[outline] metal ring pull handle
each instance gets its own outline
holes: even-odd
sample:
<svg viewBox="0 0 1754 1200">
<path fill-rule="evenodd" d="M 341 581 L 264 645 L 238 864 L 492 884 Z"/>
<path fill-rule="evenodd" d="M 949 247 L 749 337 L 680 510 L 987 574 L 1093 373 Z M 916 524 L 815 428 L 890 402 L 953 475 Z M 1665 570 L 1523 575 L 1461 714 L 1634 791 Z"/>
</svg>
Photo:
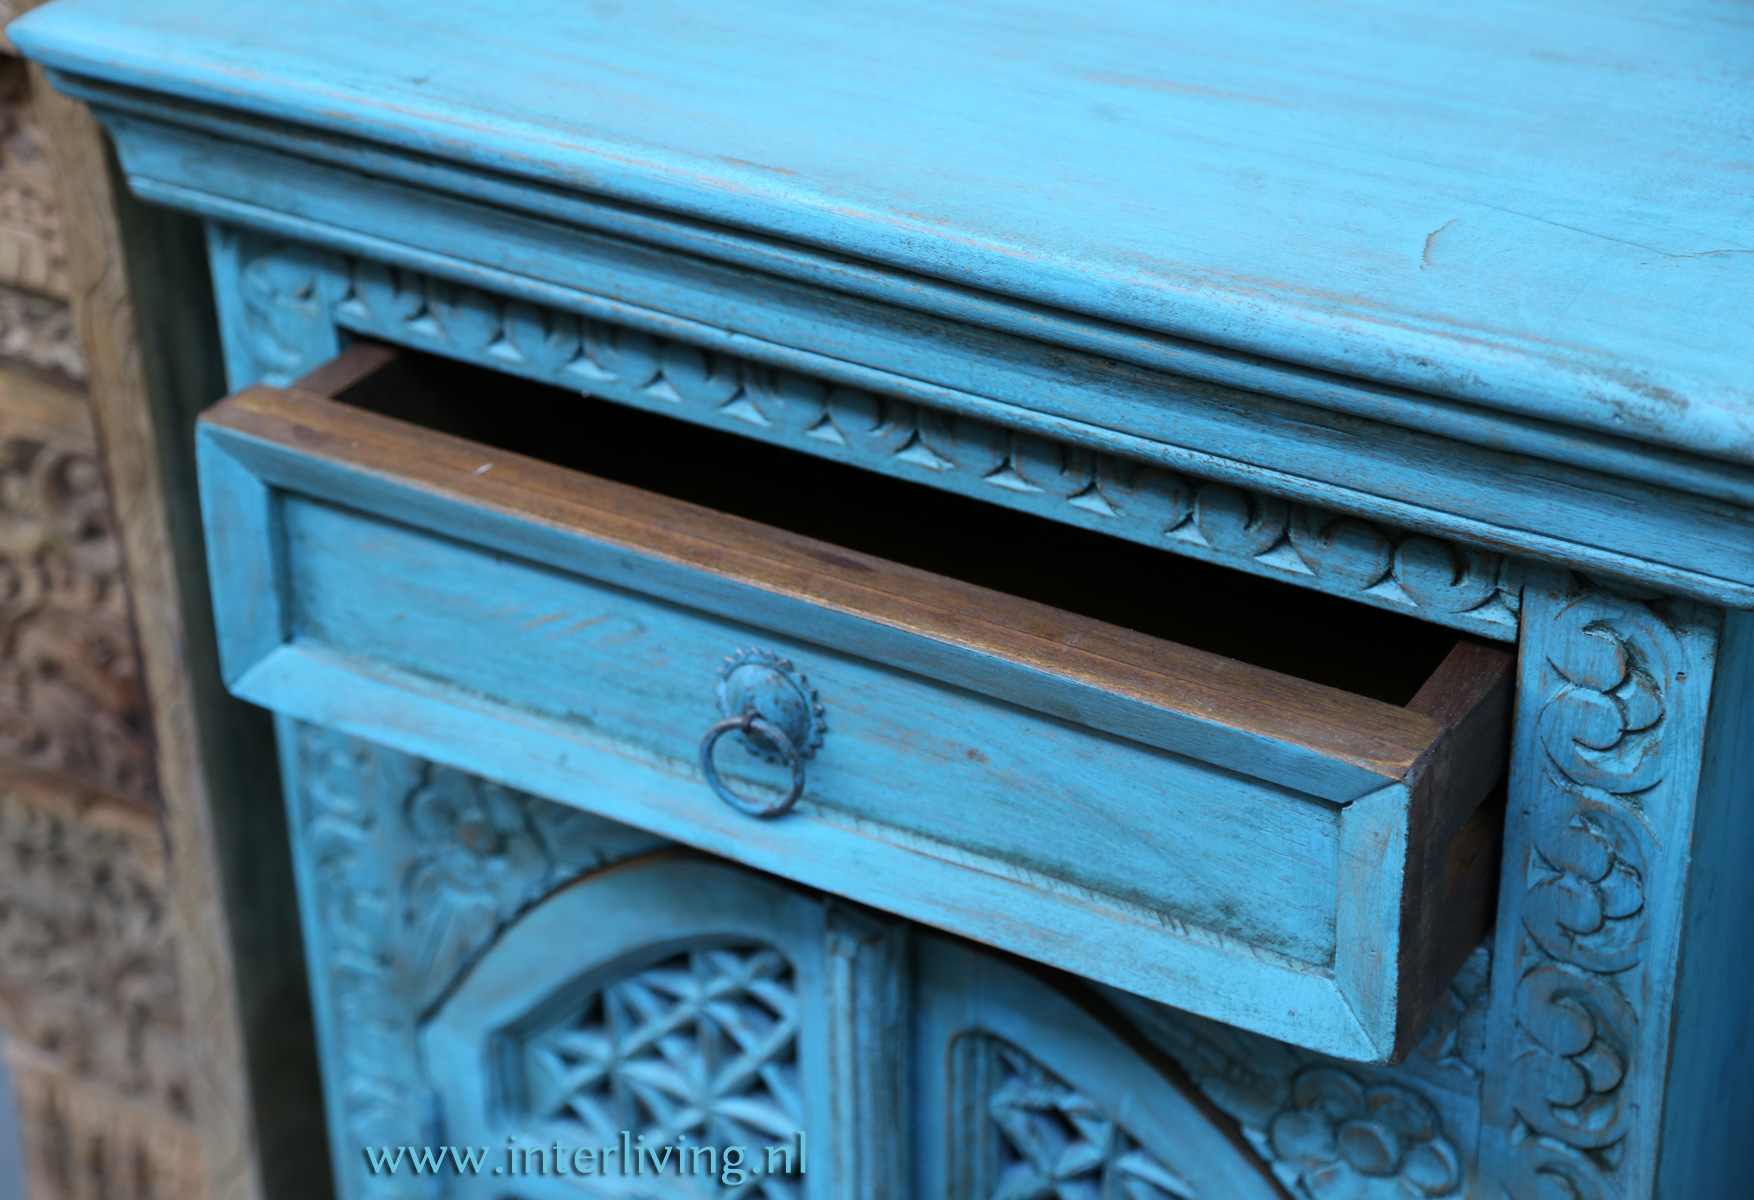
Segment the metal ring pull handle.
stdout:
<svg viewBox="0 0 1754 1200">
<path fill-rule="evenodd" d="M 771 652 L 752 648 L 729 655 L 720 672 L 716 692 L 721 718 L 708 729 L 700 742 L 699 763 L 706 783 L 721 800 L 742 813 L 761 818 L 775 818 L 791 810 L 805 790 L 805 761 L 821 746 L 826 727 L 821 703 L 813 686 L 790 662 Z M 765 803 L 734 792 L 721 776 L 714 756 L 720 739 L 734 732 L 747 752 L 766 761 L 787 766 L 791 773 L 791 787 L 780 800 Z"/>
<path fill-rule="evenodd" d="M 751 709 L 740 716 L 721 720 L 710 727 L 702 739 L 700 747 L 700 766 L 707 782 L 720 799 L 739 811 L 755 817 L 768 818 L 780 816 L 792 808 L 804 791 L 806 776 L 804 760 L 792 741 L 778 726 L 762 718 Z M 792 777 L 791 789 L 778 802 L 764 803 L 738 795 L 722 779 L 713 760 L 716 743 L 724 735 L 733 731 L 761 738 L 779 751 L 790 766 Z"/>
</svg>

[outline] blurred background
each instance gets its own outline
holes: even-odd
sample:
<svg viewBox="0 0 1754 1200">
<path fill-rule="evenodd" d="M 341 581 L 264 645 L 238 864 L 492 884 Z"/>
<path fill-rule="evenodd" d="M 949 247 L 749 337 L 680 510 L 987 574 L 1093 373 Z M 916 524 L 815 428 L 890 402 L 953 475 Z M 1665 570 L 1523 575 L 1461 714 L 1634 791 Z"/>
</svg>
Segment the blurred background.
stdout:
<svg viewBox="0 0 1754 1200">
<path fill-rule="evenodd" d="M 113 333 L 83 338 L 72 308 L 84 260 L 89 282 L 110 271 L 105 231 L 66 200 L 78 187 L 58 187 L 69 146 L 103 165 L 103 147 L 84 112 L 41 86 L 0 33 L 0 1200 L 188 1200 L 199 1195 L 199 1150 L 189 1111 L 189 1079 L 166 884 L 163 813 L 114 506 L 101 469 L 88 382 L 132 349 Z M 34 4 L 29 0 L 0 0 L 0 23 Z"/>
</svg>

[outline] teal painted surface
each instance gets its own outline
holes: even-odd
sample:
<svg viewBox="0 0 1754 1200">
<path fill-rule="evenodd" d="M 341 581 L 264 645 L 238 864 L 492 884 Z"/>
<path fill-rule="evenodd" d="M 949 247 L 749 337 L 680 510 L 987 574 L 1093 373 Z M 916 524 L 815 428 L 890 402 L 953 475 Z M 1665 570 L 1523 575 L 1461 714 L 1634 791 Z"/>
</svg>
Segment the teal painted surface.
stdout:
<svg viewBox="0 0 1754 1200">
<path fill-rule="evenodd" d="M 1657 11 L 1642 5 L 1482 4 L 1440 15 L 1390 0 L 1348 8 L 1260 0 L 1229 6 L 1107 4 L 1068 16 L 1060 6 L 890 3 L 852 7 L 753 0 L 707 8 L 677 2 L 605 9 L 530 3 L 509 11 L 453 0 L 424 4 L 416 21 L 395 3 L 286 5 L 185 0 L 144 9 L 121 0 L 63 0 L 14 26 L 20 46 L 60 68 L 397 145 L 484 168 L 742 227 L 1104 319 L 1746 462 L 1754 458 L 1754 413 L 1744 359 L 1754 271 L 1747 243 L 1751 21 L 1743 5 L 1701 0 Z"/>
<path fill-rule="evenodd" d="M 1754 893 L 1754 872 L 1746 867 L 1754 839 L 1754 622 L 1746 612 L 1726 615 L 1701 771 L 1701 790 L 1689 866 L 1688 896 L 1675 989 L 1673 1044 L 1668 1081 L 1674 1099 L 1664 1115 L 1657 1194 L 1667 1200 L 1738 1195 L 1749 1186 L 1743 1148 L 1754 1141 Z"/>
</svg>

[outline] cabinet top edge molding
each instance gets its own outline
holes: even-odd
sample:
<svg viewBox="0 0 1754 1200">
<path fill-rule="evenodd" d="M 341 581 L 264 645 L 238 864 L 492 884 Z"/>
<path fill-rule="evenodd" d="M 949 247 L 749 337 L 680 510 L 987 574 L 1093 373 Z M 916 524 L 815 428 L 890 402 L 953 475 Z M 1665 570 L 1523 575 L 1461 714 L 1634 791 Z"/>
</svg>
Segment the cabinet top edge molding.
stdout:
<svg viewBox="0 0 1754 1200">
<path fill-rule="evenodd" d="M 1406 0 L 1109 3 L 1070 11 L 1042 0 L 879 0 L 856 6 L 769 0 L 581 6 L 541 0 L 510 7 L 430 0 L 415 11 L 389 0 L 314 0 L 294 6 L 251 0 L 55 0 L 9 28 L 22 51 L 71 74 L 386 144 L 477 168 L 703 220 L 1130 328 L 1745 465 L 1754 465 L 1754 383 L 1746 370 L 1754 305 L 1754 11 L 1731 0 L 1686 0 L 1666 6 L 1498 0 L 1438 12 Z"/>
</svg>

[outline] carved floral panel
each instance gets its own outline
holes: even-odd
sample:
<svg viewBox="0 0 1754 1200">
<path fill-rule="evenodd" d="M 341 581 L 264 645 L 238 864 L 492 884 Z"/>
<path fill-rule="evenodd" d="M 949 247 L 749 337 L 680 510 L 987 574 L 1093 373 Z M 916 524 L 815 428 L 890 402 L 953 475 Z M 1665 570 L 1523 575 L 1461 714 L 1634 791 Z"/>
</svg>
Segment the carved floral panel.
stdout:
<svg viewBox="0 0 1754 1200">
<path fill-rule="evenodd" d="M 494 783 L 315 726 L 282 721 L 279 735 L 293 749 L 288 801 L 296 834 L 294 842 L 322 1050 L 332 1136 L 343 1197 L 424 1197 L 424 1183 L 397 1176 L 361 1174 L 357 1167 L 365 1146 L 394 1146 L 437 1134 L 428 1096 L 422 1087 L 418 1026 L 510 921 L 560 884 L 609 863 L 664 845 L 660 839 Z"/>
<path fill-rule="evenodd" d="M 18 781 L 0 781 L 0 1019 L 10 1036 L 56 1066 L 107 1091 L 185 1117 L 189 1116 L 189 1083 L 161 837 L 155 820 L 135 809 Z"/>
<path fill-rule="evenodd" d="M 1237 1123 L 1240 1132 L 1293 1195 L 1311 1200 L 1423 1200 L 1491 1195 L 1475 1164 L 1491 962 L 1490 950 L 1482 946 L 1461 970 L 1435 1008 L 1431 1026 L 1406 1063 L 1398 1067 L 1363 1067 L 1318 1055 L 1273 1040 L 1116 993 L 1109 993 L 1148 1038 L 1169 1054 L 1213 1105 Z"/>
</svg>

